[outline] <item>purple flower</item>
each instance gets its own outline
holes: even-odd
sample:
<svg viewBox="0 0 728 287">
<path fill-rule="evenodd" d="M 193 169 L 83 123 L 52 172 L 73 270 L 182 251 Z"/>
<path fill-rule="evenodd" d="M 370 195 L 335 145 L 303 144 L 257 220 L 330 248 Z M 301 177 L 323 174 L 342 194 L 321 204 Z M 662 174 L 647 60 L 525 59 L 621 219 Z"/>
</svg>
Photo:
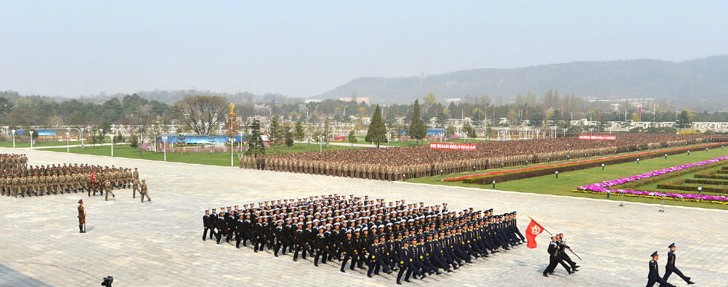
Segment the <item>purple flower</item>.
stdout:
<svg viewBox="0 0 728 287">
<path fill-rule="evenodd" d="M 669 173 L 686 169 L 728 160 L 728 155 L 719 157 L 703 161 L 675 166 L 628 177 L 605 181 L 598 183 L 589 184 L 576 188 L 579 190 L 597 193 L 602 193 L 609 192 L 620 193 L 628 195 L 647 196 L 656 196 L 674 199 L 685 199 L 697 201 L 709 201 L 728 202 L 728 196 L 718 196 L 697 194 L 664 193 L 652 191 L 626 190 L 616 190 L 608 189 L 607 187 L 615 186 L 634 181 L 644 179 Z"/>
</svg>

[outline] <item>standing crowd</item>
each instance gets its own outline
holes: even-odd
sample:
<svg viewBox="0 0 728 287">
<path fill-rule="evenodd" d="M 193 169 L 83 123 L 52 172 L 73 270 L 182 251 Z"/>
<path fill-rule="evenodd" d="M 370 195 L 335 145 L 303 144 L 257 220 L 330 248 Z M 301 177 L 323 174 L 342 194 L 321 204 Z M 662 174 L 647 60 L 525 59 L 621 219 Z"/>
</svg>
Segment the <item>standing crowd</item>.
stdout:
<svg viewBox="0 0 728 287">
<path fill-rule="evenodd" d="M 404 199 L 393 202 L 386 202 L 382 199 L 371 199 L 367 196 L 359 197 L 333 194 L 324 196 L 312 196 L 305 198 L 275 200 L 217 209 L 205 210 L 203 217 L 203 240 L 214 238 L 219 245 L 223 239 L 230 244 L 233 240 L 237 248 L 250 242 L 254 251 L 272 250 L 275 257 L 293 252 L 292 260 L 296 261 L 300 258 L 313 257 L 314 266 L 336 260 L 341 272 L 363 268 L 369 277 L 381 273 L 397 272 L 396 282 L 400 284 L 403 277 L 408 283 L 410 278 L 422 279 L 429 275 L 450 272 L 476 260 L 521 244 L 526 241 L 517 227 L 516 212 L 494 214 L 492 210 L 475 210 L 471 208 L 459 211 L 450 211 L 446 204 L 425 207 L 423 202 L 416 204 L 407 204 Z"/>
<path fill-rule="evenodd" d="M 529 140 L 503 141 L 491 141 L 477 143 L 477 149 L 473 151 L 447 150 L 431 149 L 425 146 L 371 149 L 341 150 L 321 152 L 290 153 L 270 155 L 240 155 L 239 160 L 239 168 L 267 170 L 393 181 L 471 171 L 518 166 L 526 164 L 557 161 L 628 152 L 643 149 L 660 148 L 718 141 L 728 141 L 725 136 L 713 135 L 626 134 L 621 134 L 613 141 L 580 140 L 576 138 L 552 138 Z"/>
</svg>

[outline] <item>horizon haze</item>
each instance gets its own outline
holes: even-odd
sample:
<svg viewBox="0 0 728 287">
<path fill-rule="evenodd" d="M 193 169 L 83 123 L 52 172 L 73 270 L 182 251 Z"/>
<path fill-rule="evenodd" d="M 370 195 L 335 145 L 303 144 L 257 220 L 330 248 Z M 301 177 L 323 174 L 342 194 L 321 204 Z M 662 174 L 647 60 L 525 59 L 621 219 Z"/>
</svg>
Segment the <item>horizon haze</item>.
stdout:
<svg viewBox="0 0 728 287">
<path fill-rule="evenodd" d="M 141 1 L 110 2 L 82 1 L 3 1 L 0 19 L 0 90 L 13 90 L 25 94 L 72 97 L 154 90 L 175 90 L 192 89 L 231 93 L 248 91 L 256 94 L 277 93 L 292 97 L 310 97 L 320 95 L 359 77 L 409 77 L 485 68 L 515 68 L 569 62 L 650 59 L 677 62 L 725 54 L 728 46 L 728 28 L 722 19 L 728 3 L 720 1 L 706 1 L 689 5 L 682 1 L 614 1 L 607 3 L 596 1 L 550 1 L 546 3 L 485 1 L 476 3 L 468 1 L 370 1 L 360 2 L 314 1 L 251 2 Z"/>
</svg>

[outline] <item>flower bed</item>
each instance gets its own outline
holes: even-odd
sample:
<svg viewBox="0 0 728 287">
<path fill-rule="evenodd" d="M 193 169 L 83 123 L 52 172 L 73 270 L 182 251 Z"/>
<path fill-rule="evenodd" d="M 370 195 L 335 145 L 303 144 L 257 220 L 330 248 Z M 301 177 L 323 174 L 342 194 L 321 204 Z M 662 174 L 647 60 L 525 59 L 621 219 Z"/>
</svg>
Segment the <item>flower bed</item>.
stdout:
<svg viewBox="0 0 728 287">
<path fill-rule="evenodd" d="M 544 165 L 536 165 L 520 168 L 508 170 L 502 170 L 442 179 L 445 181 L 452 182 L 461 181 L 465 183 L 490 184 L 492 181 L 501 182 L 554 174 L 556 171 L 565 172 L 589 168 L 598 167 L 602 164 L 610 165 L 634 161 L 639 158 L 643 160 L 651 158 L 660 157 L 666 154 L 670 155 L 679 154 L 687 151 L 720 146 L 720 144 L 713 143 L 694 146 L 682 147 L 660 150 L 648 151 L 630 154 L 626 154 L 567 162 Z"/>
<path fill-rule="evenodd" d="M 711 164 L 723 161 L 728 160 L 728 156 L 722 156 L 713 159 L 657 170 L 650 172 L 612 180 L 581 186 L 577 188 L 576 192 L 595 193 L 608 193 L 623 194 L 626 196 L 631 196 L 651 198 L 662 198 L 675 200 L 707 202 L 719 203 L 724 204 L 728 204 L 728 196 L 704 195 L 705 194 L 666 193 L 651 191 L 647 191 L 624 189 L 612 189 L 612 187 L 618 186 L 623 184 L 679 171 Z"/>
</svg>

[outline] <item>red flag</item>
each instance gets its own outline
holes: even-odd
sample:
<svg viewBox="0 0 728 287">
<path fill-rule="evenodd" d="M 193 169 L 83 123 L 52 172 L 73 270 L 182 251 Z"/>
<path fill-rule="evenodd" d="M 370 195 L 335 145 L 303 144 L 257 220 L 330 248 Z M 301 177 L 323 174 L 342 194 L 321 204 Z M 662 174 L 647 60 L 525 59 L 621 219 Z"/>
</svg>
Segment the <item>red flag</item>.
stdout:
<svg viewBox="0 0 728 287">
<path fill-rule="evenodd" d="M 92 171 L 91 176 L 91 182 L 94 183 L 95 181 L 95 173 L 96 172 Z"/>
<path fill-rule="evenodd" d="M 526 229 L 527 247 L 533 249 L 537 247 L 537 244 L 535 240 L 537 236 L 543 232 L 544 228 L 534 220 L 532 218 L 529 224 Z"/>
</svg>

